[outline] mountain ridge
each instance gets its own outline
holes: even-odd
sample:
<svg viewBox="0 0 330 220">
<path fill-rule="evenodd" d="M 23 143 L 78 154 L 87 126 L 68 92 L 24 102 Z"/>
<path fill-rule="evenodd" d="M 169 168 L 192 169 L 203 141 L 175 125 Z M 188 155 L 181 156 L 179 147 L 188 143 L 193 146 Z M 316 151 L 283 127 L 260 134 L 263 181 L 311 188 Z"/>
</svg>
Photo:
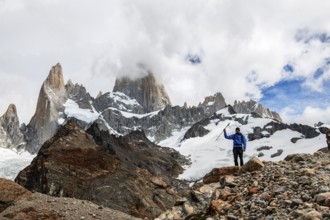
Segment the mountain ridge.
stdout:
<svg viewBox="0 0 330 220">
<path fill-rule="evenodd" d="M 180 130 L 197 122 L 211 115 L 227 106 L 225 99 L 220 92 L 213 95 L 205 97 L 204 101 L 197 106 L 188 107 L 187 105 L 182 106 L 171 106 L 171 101 L 165 89 L 164 85 L 159 84 L 153 74 L 150 71 L 146 76 L 136 79 L 131 79 L 127 77 L 117 78 L 112 92 L 103 94 L 99 94 L 97 98 L 92 97 L 83 85 L 75 84 L 70 80 L 64 85 L 63 71 L 62 67 L 59 63 L 52 67 L 47 78 L 42 84 L 35 113 L 30 122 L 25 128 L 24 133 L 27 144 L 26 149 L 30 152 L 36 153 L 42 144 L 47 140 L 53 136 L 61 124 L 72 117 L 76 117 L 82 127 L 88 128 L 92 121 L 97 121 L 105 130 L 120 135 L 124 135 L 135 129 L 143 129 L 150 139 L 158 143 L 171 136 L 175 130 Z M 268 117 L 283 122 L 278 113 L 272 111 L 258 103 L 252 100 L 247 102 L 244 101 L 240 102 L 235 101 L 233 108 L 237 113 L 253 113 L 257 114 L 261 117 Z M 87 120 L 84 116 L 88 112 L 92 113 Z"/>
</svg>

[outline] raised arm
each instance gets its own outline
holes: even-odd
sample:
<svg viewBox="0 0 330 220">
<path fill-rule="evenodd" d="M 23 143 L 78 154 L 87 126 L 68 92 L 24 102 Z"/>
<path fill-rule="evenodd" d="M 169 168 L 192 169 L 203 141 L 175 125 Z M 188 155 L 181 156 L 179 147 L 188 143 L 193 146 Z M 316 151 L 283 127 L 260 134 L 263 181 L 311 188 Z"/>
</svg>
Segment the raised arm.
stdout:
<svg viewBox="0 0 330 220">
<path fill-rule="evenodd" d="M 227 135 L 226 130 L 225 128 L 224 130 L 224 137 L 227 139 L 231 139 L 232 140 L 234 136 L 235 135 Z"/>
</svg>

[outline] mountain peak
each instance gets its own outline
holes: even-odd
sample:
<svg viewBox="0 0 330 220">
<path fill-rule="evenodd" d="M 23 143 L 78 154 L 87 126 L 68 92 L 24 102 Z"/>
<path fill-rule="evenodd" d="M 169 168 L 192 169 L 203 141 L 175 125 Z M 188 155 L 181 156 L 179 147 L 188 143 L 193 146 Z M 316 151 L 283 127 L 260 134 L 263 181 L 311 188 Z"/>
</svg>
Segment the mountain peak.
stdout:
<svg viewBox="0 0 330 220">
<path fill-rule="evenodd" d="M 36 111 L 29 124 L 28 123 L 29 131 L 27 135 L 29 140 L 33 141 L 28 144 L 28 150 L 32 152 L 36 152 L 41 145 L 47 140 L 54 135 L 55 131 L 56 132 L 60 115 L 64 110 L 63 104 L 64 104 L 68 97 L 66 89 L 64 85 L 62 67 L 59 63 L 51 68 L 48 76 L 41 87 L 38 99 Z"/>
<path fill-rule="evenodd" d="M 63 75 L 62 67 L 60 63 L 58 63 L 54 66 L 52 66 L 52 67 L 47 78 L 44 83 L 48 87 L 54 89 L 65 90 Z"/>
<path fill-rule="evenodd" d="M 12 116 L 17 117 L 17 110 L 15 104 L 10 104 L 7 109 L 7 110 L 4 115 L 4 117 L 10 117 Z"/>
<path fill-rule="evenodd" d="M 5 147 L 12 148 L 17 148 L 15 149 L 20 150 L 25 147 L 25 143 L 24 136 L 21 131 L 20 128 L 19 119 L 18 119 L 16 106 L 14 104 L 10 104 L 7 110 L 4 115 L 0 117 L 0 145 Z"/>
<path fill-rule="evenodd" d="M 165 108 L 166 105 L 171 105 L 170 99 L 163 85 L 157 83 L 155 76 L 150 72 L 145 76 L 140 78 L 134 79 L 130 79 L 129 77 L 125 76 L 116 80 L 115 85 L 112 92 L 121 92 L 137 100 L 143 107 L 146 112 L 150 112 L 159 110 Z"/>
<path fill-rule="evenodd" d="M 282 119 L 280 115 L 276 112 L 272 111 L 266 107 L 259 103 L 253 100 L 249 100 L 251 101 L 245 101 L 239 102 L 241 101 L 235 101 L 233 107 L 236 112 L 246 114 L 255 113 L 262 117 L 271 118 L 279 121 L 282 122 Z"/>
</svg>

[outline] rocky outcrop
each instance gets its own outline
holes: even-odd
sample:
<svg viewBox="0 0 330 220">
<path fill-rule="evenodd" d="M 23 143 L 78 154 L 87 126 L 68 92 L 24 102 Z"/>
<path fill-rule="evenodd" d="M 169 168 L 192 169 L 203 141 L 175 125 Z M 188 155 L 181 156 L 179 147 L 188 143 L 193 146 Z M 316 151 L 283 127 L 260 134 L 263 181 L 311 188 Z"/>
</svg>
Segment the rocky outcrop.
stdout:
<svg viewBox="0 0 330 220">
<path fill-rule="evenodd" d="M 285 161 L 275 162 L 264 162 L 262 166 L 258 159 L 254 158 L 249 166 L 250 161 L 244 166 L 248 167 L 249 172 L 232 172 L 233 168 L 229 167 L 214 169 L 210 174 L 206 175 L 204 179 L 210 179 L 212 175 L 216 178 L 210 182 L 198 183 L 184 193 L 183 196 L 177 199 L 177 205 L 161 214 L 156 220 L 167 219 L 209 219 L 211 220 L 222 219 L 329 219 L 330 215 L 330 178 L 328 174 L 330 170 L 330 153 L 317 152 L 313 154 L 298 154 L 287 157 Z"/>
<path fill-rule="evenodd" d="M 157 83 L 155 78 L 153 74 L 149 72 L 145 77 L 136 79 L 131 79 L 127 77 L 124 77 L 116 80 L 115 85 L 112 92 L 121 92 L 134 99 L 144 108 L 145 113 L 151 112 L 159 110 L 164 109 L 166 105 L 171 105 L 170 99 L 166 91 L 164 86 Z"/>
<path fill-rule="evenodd" d="M 47 78 L 44 82 L 41 88 L 38 99 L 36 111 L 30 122 L 27 126 L 27 142 L 28 140 L 27 150 L 34 153 L 38 151 L 40 147 L 43 143 L 54 135 L 57 130 L 59 125 L 58 120 L 63 113 L 64 109 L 63 105 L 68 97 L 64 83 L 62 69 L 61 65 L 59 63 L 52 67 Z"/>
<path fill-rule="evenodd" d="M 205 98 L 204 103 L 203 101 L 202 105 L 206 113 L 210 115 L 226 107 L 226 103 L 224 98 L 220 92 L 218 93 L 217 93 L 213 96 L 209 96 Z"/>
<path fill-rule="evenodd" d="M 208 118 L 206 118 L 196 123 L 190 128 L 188 130 L 185 134 L 183 140 L 184 140 L 195 137 L 202 137 L 206 135 L 210 132 L 209 130 L 205 129 L 205 125 L 206 126 L 210 123 L 210 119 Z"/>
<path fill-rule="evenodd" d="M 104 120 L 110 127 L 116 131 L 121 134 L 127 134 L 135 129 L 139 129 L 144 131 L 148 137 L 152 137 L 154 142 L 158 142 L 172 135 L 172 131 L 175 129 L 179 130 L 187 126 L 190 126 L 199 121 L 205 117 L 205 113 L 203 108 L 191 107 L 193 108 L 185 108 L 178 106 L 170 107 L 172 106 L 166 106 L 165 109 L 158 112 L 147 114 L 142 116 L 128 114 L 112 108 L 108 108 L 101 113 L 101 115 Z"/>
<path fill-rule="evenodd" d="M 83 85 L 75 84 L 74 84 L 69 80 L 67 84 L 65 86 L 68 97 L 69 98 L 74 101 L 78 104 L 79 108 L 93 110 L 92 103 L 94 102 L 94 98 L 88 93 L 86 89 Z"/>
<path fill-rule="evenodd" d="M 109 108 L 113 109 L 117 109 L 121 111 L 128 112 L 128 113 L 143 114 L 144 112 L 144 108 L 134 99 L 129 97 L 123 93 L 119 92 L 113 92 L 111 93 L 109 92 L 102 95 L 101 94 L 98 98 L 97 97 L 93 103 L 93 105 L 98 112 L 102 112 L 108 109 Z"/>
<path fill-rule="evenodd" d="M 262 128 L 257 126 L 253 129 L 253 133 L 248 134 L 248 138 L 250 142 L 254 140 L 263 138 L 272 135 L 277 131 L 288 129 L 299 132 L 303 135 L 303 138 L 314 138 L 320 135 L 317 128 L 312 127 L 307 125 L 297 124 L 296 123 L 292 124 L 286 124 L 274 121 L 267 124 Z M 301 137 L 292 140 L 293 143 L 297 142 Z"/>
<path fill-rule="evenodd" d="M 241 101 L 243 102 L 235 101 L 234 103 L 234 107 L 233 105 L 234 110 L 238 113 L 248 114 L 253 113 L 257 114 L 262 117 L 265 118 L 269 118 L 274 119 L 280 122 L 282 122 L 282 120 L 279 114 L 275 112 L 270 110 L 259 103 L 253 100 L 249 100 L 251 101 Z"/>
<path fill-rule="evenodd" d="M 26 143 L 24 135 L 20 128 L 19 120 L 17 114 L 16 106 L 14 104 L 10 104 L 8 108 L 4 115 L 0 117 L 0 146 L 12 149 L 17 149 L 15 150 L 19 151 L 25 148 Z"/>
<path fill-rule="evenodd" d="M 15 181 L 28 189 L 54 196 L 65 197 L 71 197 L 88 200 L 98 204 L 128 213 L 138 217 L 145 217 L 151 219 L 173 206 L 175 202 L 175 195 L 178 189 L 179 182 L 175 178 L 183 169 L 177 161 L 182 160 L 180 154 L 171 148 L 160 148 L 148 140 L 143 132 L 137 131 L 122 137 L 117 137 L 99 129 L 95 123 L 88 129 L 87 133 L 70 120 L 65 126 L 61 127 L 54 137 L 44 143 L 37 156 L 27 168 L 20 172 Z"/>
<path fill-rule="evenodd" d="M 109 219 L 109 216 L 114 219 L 131 220 L 138 220 L 138 219 L 123 213 L 101 206 L 89 202 L 71 198 L 57 198 L 38 193 L 32 193 L 21 186 L 11 181 L 4 179 L 0 179 L 0 219 L 50 219 L 54 220 L 77 219 Z"/>
</svg>

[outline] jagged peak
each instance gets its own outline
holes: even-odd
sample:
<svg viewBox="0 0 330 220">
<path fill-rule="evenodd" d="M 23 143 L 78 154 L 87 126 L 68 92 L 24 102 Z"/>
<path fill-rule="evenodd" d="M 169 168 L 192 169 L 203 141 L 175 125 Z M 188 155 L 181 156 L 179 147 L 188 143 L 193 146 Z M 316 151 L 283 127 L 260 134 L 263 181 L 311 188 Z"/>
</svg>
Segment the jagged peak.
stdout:
<svg viewBox="0 0 330 220">
<path fill-rule="evenodd" d="M 99 91 L 98 95 L 95 97 L 97 98 L 101 97 L 103 95 L 102 91 Z"/>
<path fill-rule="evenodd" d="M 16 116 L 17 118 L 17 109 L 15 104 L 10 104 L 7 109 L 4 115 L 5 116 Z"/>
<path fill-rule="evenodd" d="M 61 89 L 59 90 L 65 89 L 63 76 L 63 72 L 62 67 L 60 63 L 55 64 L 57 65 L 52 66 L 52 67 L 49 72 L 49 74 L 44 83 L 47 87 L 54 89 Z"/>
<path fill-rule="evenodd" d="M 150 71 L 146 71 L 147 75 L 142 76 L 139 78 L 132 78 L 128 76 L 117 77 L 113 90 L 113 92 L 121 92 L 132 98 L 136 99 L 143 107 L 146 112 L 150 112 L 162 109 L 167 105 L 171 105 L 170 99 L 165 89 L 164 85 L 158 83 L 154 74 Z"/>
<path fill-rule="evenodd" d="M 239 101 L 235 100 L 233 108 L 234 108 L 236 112 L 241 113 L 255 113 L 261 116 L 262 117 L 266 117 L 274 119 L 279 121 L 282 122 L 282 119 L 280 115 L 276 112 L 271 110 L 265 106 L 254 100 L 250 99 L 249 101 L 242 100 L 244 101 Z"/>
<path fill-rule="evenodd" d="M 70 86 L 71 87 L 72 86 L 73 88 L 74 84 L 71 79 L 69 79 L 66 84 L 66 86 Z"/>
</svg>

